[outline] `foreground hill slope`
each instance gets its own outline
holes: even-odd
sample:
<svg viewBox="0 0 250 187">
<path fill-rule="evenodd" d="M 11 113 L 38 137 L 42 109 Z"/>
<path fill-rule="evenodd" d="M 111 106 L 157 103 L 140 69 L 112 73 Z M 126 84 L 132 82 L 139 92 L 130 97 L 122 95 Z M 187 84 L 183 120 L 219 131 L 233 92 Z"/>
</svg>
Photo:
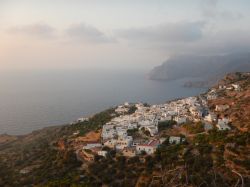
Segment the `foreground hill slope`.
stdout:
<svg viewBox="0 0 250 187">
<path fill-rule="evenodd" d="M 215 91 L 218 95 L 217 99 L 213 99 L 208 102 L 210 109 L 214 111 L 216 115 L 222 118 L 224 117 L 229 119 L 232 130 L 231 132 L 228 132 L 227 138 L 228 143 L 225 144 L 224 157 L 225 163 L 227 167 L 233 171 L 235 170 L 239 171 L 247 176 L 250 176 L 250 143 L 249 145 L 250 138 L 249 134 L 250 130 L 250 73 L 232 73 L 227 75 L 215 86 L 211 90 Z M 226 109 L 221 111 L 216 111 L 216 106 L 230 106 Z"/>
<path fill-rule="evenodd" d="M 201 187 L 210 186 L 223 186 L 227 187 L 234 186 L 250 186 L 250 135 L 249 131 L 250 123 L 249 115 L 250 99 L 250 73 L 233 73 L 226 76 L 216 85 L 199 97 L 205 98 L 212 93 L 217 96 L 208 100 L 208 106 L 210 111 L 214 113 L 220 118 L 229 118 L 231 130 L 220 131 L 215 128 L 206 131 L 201 127 L 201 123 L 195 123 L 191 122 L 187 124 L 163 126 L 164 128 L 160 131 L 160 135 L 168 138 L 169 133 L 180 134 L 180 136 L 185 137 L 186 141 L 180 144 L 170 144 L 168 139 L 159 146 L 154 154 L 149 155 L 143 154 L 131 157 L 126 157 L 119 152 L 105 147 L 105 149 L 108 153 L 108 157 L 95 156 L 93 161 L 84 160 L 81 156 L 80 151 L 86 142 L 98 141 L 100 138 L 100 131 L 103 125 L 108 122 L 117 115 L 113 108 L 107 110 L 90 117 L 88 121 L 78 122 L 74 124 L 43 129 L 24 136 L 12 136 L 4 135 L 0 136 L 0 186 L 115 186 L 135 186 L 139 187 L 146 186 L 183 186 L 190 187 L 197 186 Z M 228 106 L 223 110 L 217 111 L 215 107 L 219 105 Z M 134 113 L 134 109 L 129 111 Z M 236 90 L 232 85 L 236 86 Z"/>
</svg>

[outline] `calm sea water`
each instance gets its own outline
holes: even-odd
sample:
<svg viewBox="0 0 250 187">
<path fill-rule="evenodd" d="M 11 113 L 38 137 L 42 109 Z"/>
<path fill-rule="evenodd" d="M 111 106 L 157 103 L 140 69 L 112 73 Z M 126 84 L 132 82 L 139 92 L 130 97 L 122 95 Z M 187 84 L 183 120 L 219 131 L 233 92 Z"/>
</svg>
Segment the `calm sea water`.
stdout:
<svg viewBox="0 0 250 187">
<path fill-rule="evenodd" d="M 146 102 L 152 104 L 161 103 L 168 100 L 176 98 L 196 95 L 204 91 L 204 89 L 190 88 L 186 88 L 182 87 L 184 80 L 165 82 L 152 81 L 147 79 L 145 71 L 123 71 L 119 70 L 113 71 L 106 70 L 102 71 L 98 70 L 72 70 L 68 71 L 14 72 L 5 72 L 0 74 L 0 134 L 4 133 L 13 134 L 24 134 L 43 127 L 68 123 L 82 116 L 87 116 L 124 102 Z"/>
</svg>

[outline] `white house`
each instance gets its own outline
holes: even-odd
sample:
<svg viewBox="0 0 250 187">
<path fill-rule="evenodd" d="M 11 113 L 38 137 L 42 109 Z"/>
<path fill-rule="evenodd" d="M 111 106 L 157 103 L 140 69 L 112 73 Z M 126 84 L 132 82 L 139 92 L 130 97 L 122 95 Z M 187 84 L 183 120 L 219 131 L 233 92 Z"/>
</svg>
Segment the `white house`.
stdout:
<svg viewBox="0 0 250 187">
<path fill-rule="evenodd" d="M 138 129 L 141 130 L 143 129 L 149 131 L 151 137 L 152 135 L 152 137 L 155 136 L 158 132 L 158 126 L 154 126 L 153 125 L 149 126 L 142 126 Z"/>
<path fill-rule="evenodd" d="M 197 98 L 195 97 L 189 97 L 185 99 L 186 104 L 190 105 L 194 105 L 197 101 Z"/>
<path fill-rule="evenodd" d="M 116 144 L 116 141 L 118 140 L 114 139 L 109 139 L 111 140 L 106 140 L 108 141 L 104 142 L 104 146 L 106 146 L 110 148 L 115 148 Z"/>
<path fill-rule="evenodd" d="M 138 145 L 145 144 L 145 140 L 143 139 L 137 139 L 133 140 L 132 146 L 137 146 Z"/>
<path fill-rule="evenodd" d="M 169 143 L 172 144 L 180 144 L 182 142 L 182 138 L 180 137 L 174 136 L 170 136 L 169 139 Z"/>
<path fill-rule="evenodd" d="M 84 122 L 89 120 L 89 118 L 85 117 L 80 117 L 82 118 L 78 118 L 77 121 L 78 122 Z"/>
<path fill-rule="evenodd" d="M 223 119 L 218 119 L 218 124 L 228 124 L 229 123 L 229 119 L 227 118 L 221 118 Z"/>
<path fill-rule="evenodd" d="M 130 105 L 127 101 L 126 103 L 125 101 L 124 106 L 129 106 Z"/>
<path fill-rule="evenodd" d="M 216 105 L 215 111 L 224 111 L 229 108 L 229 105 Z"/>
<path fill-rule="evenodd" d="M 129 123 L 128 125 L 128 129 L 136 129 L 138 127 L 137 123 Z"/>
<path fill-rule="evenodd" d="M 162 113 L 161 118 L 160 116 L 160 121 L 168 121 L 172 120 L 172 116 L 167 113 Z"/>
<path fill-rule="evenodd" d="M 73 135 L 77 135 L 81 132 L 78 130 L 77 131 L 73 133 Z"/>
<path fill-rule="evenodd" d="M 177 114 L 178 113 L 174 110 L 170 110 L 166 112 L 168 113 L 168 115 L 172 116 Z"/>
<path fill-rule="evenodd" d="M 235 88 L 232 86 L 230 86 L 225 89 L 229 90 L 233 90 Z"/>
<path fill-rule="evenodd" d="M 158 121 L 171 121 L 172 120 L 172 116 L 167 116 L 165 117 L 160 117 L 160 120 Z"/>
<path fill-rule="evenodd" d="M 193 107 L 189 107 L 191 108 L 189 109 L 191 114 L 194 116 L 198 117 L 202 117 L 202 112 L 200 107 L 192 106 Z"/>
<path fill-rule="evenodd" d="M 136 156 L 136 151 L 135 147 L 127 147 L 123 149 L 122 152 L 124 156 L 128 157 L 132 157 Z"/>
<path fill-rule="evenodd" d="M 224 85 L 219 85 L 219 89 L 225 89 L 227 87 Z"/>
<path fill-rule="evenodd" d="M 99 151 L 96 153 L 100 156 L 106 157 L 107 155 L 107 151 Z"/>
<path fill-rule="evenodd" d="M 231 127 L 227 124 L 229 123 L 229 119 L 227 118 L 221 118 L 223 119 L 218 119 L 218 122 L 216 126 L 219 130 L 231 130 Z"/>
<path fill-rule="evenodd" d="M 140 130 L 144 129 L 149 131 L 151 137 L 152 136 L 153 136 L 157 134 L 158 132 L 158 121 L 153 120 L 149 121 L 151 120 L 146 120 L 139 122 L 140 127 L 139 130 Z"/>
<path fill-rule="evenodd" d="M 117 135 L 120 137 L 126 137 L 127 135 L 127 129 L 117 129 Z"/>
<path fill-rule="evenodd" d="M 174 119 L 175 122 L 176 120 L 177 124 L 181 124 L 186 122 L 187 120 L 188 119 L 184 116 L 176 116 Z"/>
<path fill-rule="evenodd" d="M 214 113 L 210 113 L 206 116 L 205 116 L 204 120 L 210 122 L 216 121 L 217 119 L 216 115 Z"/>
<path fill-rule="evenodd" d="M 231 127 L 226 124 L 225 124 L 221 123 L 223 124 L 218 124 L 216 125 L 219 130 L 231 130 Z"/>
<path fill-rule="evenodd" d="M 121 114 L 128 112 L 129 108 L 127 107 L 129 107 L 129 103 L 127 102 L 125 102 L 124 105 L 122 105 L 118 106 L 115 110 L 116 113 Z"/>
<path fill-rule="evenodd" d="M 168 139 L 163 137 L 159 139 L 161 145 L 166 139 Z"/>
<path fill-rule="evenodd" d="M 207 100 L 212 100 L 217 99 L 217 94 L 213 93 L 211 93 L 207 95 Z"/>
<path fill-rule="evenodd" d="M 115 148 L 119 150 L 121 150 L 125 148 L 126 147 L 130 147 L 132 144 L 133 140 L 132 136 L 128 136 L 123 138 L 118 138 L 116 142 Z"/>
<path fill-rule="evenodd" d="M 231 130 L 231 128 L 228 124 L 229 122 L 228 118 L 222 118 L 224 119 L 219 119 L 217 125 L 216 125 L 219 130 Z"/>
<path fill-rule="evenodd" d="M 143 152 L 144 151 L 148 154 L 153 154 L 156 150 L 159 145 L 160 145 L 160 141 L 158 140 L 152 140 L 150 141 L 146 144 L 141 144 L 136 146 L 136 150 L 137 154 L 139 154 Z"/>
<path fill-rule="evenodd" d="M 232 84 L 232 87 L 237 91 L 241 90 L 240 89 L 240 86 L 237 84 Z"/>
<path fill-rule="evenodd" d="M 103 125 L 101 137 L 105 140 L 107 139 L 114 138 L 117 133 L 115 129 L 114 130 L 114 125 Z"/>
<path fill-rule="evenodd" d="M 88 143 L 87 145 L 83 146 L 83 149 L 91 149 L 97 147 L 101 147 L 102 145 L 102 144 L 98 142 L 94 142 L 92 143 Z"/>
</svg>

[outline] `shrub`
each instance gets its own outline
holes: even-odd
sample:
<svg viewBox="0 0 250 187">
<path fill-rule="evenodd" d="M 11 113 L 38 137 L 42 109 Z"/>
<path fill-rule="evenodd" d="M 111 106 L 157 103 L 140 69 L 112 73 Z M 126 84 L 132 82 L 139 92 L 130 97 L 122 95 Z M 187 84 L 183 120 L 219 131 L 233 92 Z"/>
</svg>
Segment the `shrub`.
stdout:
<svg viewBox="0 0 250 187">
<path fill-rule="evenodd" d="M 176 122 L 172 120 L 168 120 L 170 121 L 166 121 L 160 122 L 158 123 L 158 127 L 159 131 L 166 130 L 164 129 L 172 128 L 174 124 L 175 126 Z"/>
</svg>

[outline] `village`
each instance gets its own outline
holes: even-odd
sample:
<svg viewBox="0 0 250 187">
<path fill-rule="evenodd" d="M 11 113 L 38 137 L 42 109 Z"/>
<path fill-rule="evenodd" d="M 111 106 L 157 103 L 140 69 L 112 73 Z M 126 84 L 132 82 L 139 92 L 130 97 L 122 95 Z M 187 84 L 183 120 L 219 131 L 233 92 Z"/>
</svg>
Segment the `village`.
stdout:
<svg viewBox="0 0 250 187">
<path fill-rule="evenodd" d="M 161 133 L 159 129 L 159 124 L 166 122 L 172 122 L 174 128 L 180 128 L 182 125 L 187 124 L 201 122 L 205 132 L 215 128 L 222 131 L 227 130 L 231 130 L 230 124 L 230 120 L 224 116 L 222 117 L 217 115 L 218 112 L 222 112 L 228 109 L 230 105 L 216 105 L 214 111 L 209 111 L 208 102 L 217 98 L 217 94 L 222 90 L 227 90 L 240 91 L 240 87 L 237 85 L 233 85 L 229 87 L 219 86 L 208 91 L 207 95 L 202 95 L 195 97 L 190 97 L 167 102 L 165 104 L 153 105 L 150 106 L 146 104 L 140 103 L 131 104 L 127 102 L 115 108 L 115 113 L 116 113 L 110 122 L 103 124 L 100 134 L 100 141 L 88 142 L 80 148 L 81 157 L 88 161 L 93 161 L 95 155 L 106 157 L 108 153 L 107 148 L 115 151 L 126 157 L 132 157 L 138 155 L 152 154 L 156 151 L 157 147 L 166 141 L 169 144 L 180 144 L 185 142 L 186 138 L 183 134 L 167 136 Z M 84 120 L 89 120 L 86 118 L 80 118 L 79 121 Z"/>
<path fill-rule="evenodd" d="M 248 159 L 249 155 L 249 92 L 250 75 L 241 74 L 237 77 L 233 74 L 219 81 L 217 85 L 196 96 L 181 98 L 155 104 L 139 102 L 131 103 L 127 102 L 109 107 L 97 113 L 87 116 L 83 115 L 69 124 L 47 128 L 21 137 L 4 135 L 1 140 L 3 149 L 0 160 L 5 172 L 12 167 L 13 162 L 17 164 L 12 170 L 11 176 L 22 178 L 32 176 L 27 181 L 37 177 L 43 178 L 49 169 L 60 177 L 65 173 L 72 173 L 79 183 L 94 181 L 85 186 L 120 186 L 122 180 L 130 181 L 123 186 L 136 186 L 135 184 L 153 184 L 168 186 L 184 181 L 180 186 L 186 185 L 186 177 L 191 185 L 192 176 L 199 176 L 203 172 L 201 181 L 192 186 L 199 186 L 209 173 L 212 180 L 214 176 L 214 168 L 218 168 L 217 175 L 225 173 L 230 180 L 234 177 L 233 183 L 238 183 L 240 176 L 230 172 L 237 168 L 238 173 L 244 177 L 249 175 Z M 173 178 L 175 182 L 167 182 Z M 225 181 L 220 184 L 217 180 L 218 187 Z M 29 151 L 25 150 L 29 146 Z"/>
</svg>

